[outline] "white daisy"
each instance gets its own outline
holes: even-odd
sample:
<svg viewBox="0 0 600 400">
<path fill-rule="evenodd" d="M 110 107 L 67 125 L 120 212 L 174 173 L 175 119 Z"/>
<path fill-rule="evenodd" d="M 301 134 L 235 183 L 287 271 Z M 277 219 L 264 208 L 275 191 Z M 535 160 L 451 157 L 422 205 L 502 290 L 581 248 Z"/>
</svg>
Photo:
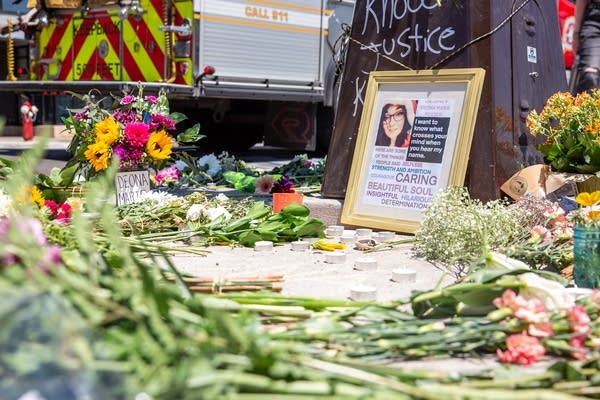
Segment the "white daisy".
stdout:
<svg viewBox="0 0 600 400">
<path fill-rule="evenodd" d="M 205 171 L 209 176 L 214 177 L 217 173 L 221 171 L 221 166 L 219 161 L 217 157 L 212 153 L 204 156 L 197 160 L 197 166 Z"/>
</svg>

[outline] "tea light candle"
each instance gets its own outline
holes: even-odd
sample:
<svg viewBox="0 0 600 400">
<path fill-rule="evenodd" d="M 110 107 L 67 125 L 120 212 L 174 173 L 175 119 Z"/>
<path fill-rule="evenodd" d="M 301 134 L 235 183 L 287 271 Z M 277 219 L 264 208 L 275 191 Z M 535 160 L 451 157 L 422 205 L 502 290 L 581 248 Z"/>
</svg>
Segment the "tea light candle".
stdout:
<svg viewBox="0 0 600 400">
<path fill-rule="evenodd" d="M 377 260 L 373 258 L 359 258 L 355 260 L 354 267 L 355 270 L 364 271 L 369 271 L 377 269 Z"/>
<path fill-rule="evenodd" d="M 376 296 L 377 292 L 375 287 L 364 285 L 358 285 L 350 288 L 350 299 L 360 301 L 376 300 Z"/>
<path fill-rule="evenodd" d="M 383 231 L 378 233 L 378 237 L 379 241 L 383 242 L 390 241 L 394 240 L 395 236 L 395 232 Z"/>
<path fill-rule="evenodd" d="M 272 251 L 273 249 L 273 242 L 271 241 L 256 241 L 254 247 L 255 251 Z"/>
<path fill-rule="evenodd" d="M 392 272 L 392 278 L 391 278 L 394 282 L 403 283 L 412 283 L 416 282 L 416 272 L 417 271 L 409 269 L 402 268 L 398 269 L 394 269 Z"/>
<path fill-rule="evenodd" d="M 330 253 L 325 254 L 325 260 L 327 263 L 336 264 L 344 263 L 346 260 L 346 253 L 342 252 L 335 251 Z"/>
<path fill-rule="evenodd" d="M 325 232 L 327 237 L 336 237 L 341 236 L 344 230 L 344 227 L 339 225 L 331 225 L 327 227 Z"/>
<path fill-rule="evenodd" d="M 340 237 L 340 242 L 346 244 L 354 244 L 356 240 L 356 239 L 355 235 L 344 235 Z"/>
<path fill-rule="evenodd" d="M 360 229 L 356 229 L 356 236 L 360 238 L 370 238 L 372 235 L 372 229 L 364 228 L 358 228 Z"/>
<path fill-rule="evenodd" d="M 295 241 L 291 243 L 293 252 L 294 251 L 305 251 L 309 249 L 309 243 L 305 241 Z"/>
</svg>

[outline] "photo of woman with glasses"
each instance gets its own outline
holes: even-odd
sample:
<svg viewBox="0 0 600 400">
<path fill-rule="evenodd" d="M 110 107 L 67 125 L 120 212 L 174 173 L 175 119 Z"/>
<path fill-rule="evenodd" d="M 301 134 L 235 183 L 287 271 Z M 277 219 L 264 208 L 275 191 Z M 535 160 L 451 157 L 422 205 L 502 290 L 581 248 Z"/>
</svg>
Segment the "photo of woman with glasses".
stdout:
<svg viewBox="0 0 600 400">
<path fill-rule="evenodd" d="M 383 108 L 375 146 L 379 146 L 398 147 L 405 148 L 409 146 L 412 126 L 412 112 L 409 116 L 409 111 L 405 104 L 395 103 L 386 103 Z"/>
</svg>

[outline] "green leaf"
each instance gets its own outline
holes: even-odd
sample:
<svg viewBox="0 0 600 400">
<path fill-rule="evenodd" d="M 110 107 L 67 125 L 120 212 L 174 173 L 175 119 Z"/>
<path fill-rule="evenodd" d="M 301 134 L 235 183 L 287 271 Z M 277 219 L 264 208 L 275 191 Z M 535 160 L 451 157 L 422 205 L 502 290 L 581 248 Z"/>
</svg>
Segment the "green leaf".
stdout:
<svg viewBox="0 0 600 400">
<path fill-rule="evenodd" d="M 179 112 L 174 112 L 169 115 L 169 117 L 175 122 L 173 123 L 177 124 L 189 118 L 184 114 Z"/>
<path fill-rule="evenodd" d="M 258 232 L 254 231 L 248 231 L 241 233 L 239 236 L 239 241 L 242 245 L 250 247 L 253 247 L 256 242 L 259 241 L 263 240 L 263 238 Z"/>
<path fill-rule="evenodd" d="M 61 178 L 58 184 L 61 186 L 68 186 L 72 184 L 75 176 L 78 170 L 78 166 L 76 165 L 70 165 L 72 166 L 67 166 L 63 168 L 60 172 L 60 178 Z"/>
<path fill-rule="evenodd" d="M 241 172 L 227 171 L 223 173 L 223 178 L 230 184 L 235 186 L 241 179 L 245 177 L 245 174 Z"/>
<path fill-rule="evenodd" d="M 177 141 L 181 143 L 193 143 L 198 141 L 204 137 L 206 136 L 199 134 L 200 130 L 200 124 L 198 123 L 194 125 L 194 126 L 187 129 L 177 137 Z"/>
<path fill-rule="evenodd" d="M 323 233 L 325 228 L 325 224 L 321 221 L 314 219 L 310 219 L 302 224 L 297 226 L 293 229 L 295 234 L 299 237 L 319 237 Z"/>
</svg>

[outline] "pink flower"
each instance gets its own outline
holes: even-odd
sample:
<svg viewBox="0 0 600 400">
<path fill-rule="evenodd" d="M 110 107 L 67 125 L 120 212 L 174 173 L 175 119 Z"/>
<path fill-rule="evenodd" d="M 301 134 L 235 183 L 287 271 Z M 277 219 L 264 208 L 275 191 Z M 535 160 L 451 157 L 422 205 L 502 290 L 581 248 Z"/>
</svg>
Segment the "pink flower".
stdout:
<svg viewBox="0 0 600 400">
<path fill-rule="evenodd" d="M 178 181 L 180 177 L 180 172 L 175 166 L 171 166 L 159 171 L 158 171 L 154 178 L 155 183 L 159 185 L 163 183 L 169 183 L 174 181 Z"/>
<path fill-rule="evenodd" d="M 45 200 L 44 204 L 50 211 L 54 221 L 60 224 L 65 224 L 70 222 L 72 209 L 70 205 L 67 202 L 57 203 L 51 200 Z"/>
<path fill-rule="evenodd" d="M 569 343 L 572 347 L 576 348 L 575 349 L 571 354 L 572 357 L 578 360 L 585 360 L 586 358 L 586 348 L 584 342 L 584 338 L 580 336 L 576 337 L 574 337 L 570 339 Z"/>
<path fill-rule="evenodd" d="M 158 100 L 157 99 L 155 96 L 146 96 L 145 95 L 144 100 L 152 104 L 156 104 Z"/>
<path fill-rule="evenodd" d="M 150 136 L 150 133 L 147 125 L 143 123 L 137 122 L 128 123 L 125 127 L 125 138 L 130 146 L 139 148 L 145 146 Z"/>
<path fill-rule="evenodd" d="M 536 225 L 531 229 L 530 233 L 532 237 L 539 237 L 543 243 L 549 242 L 552 238 L 552 235 L 550 231 L 545 227 L 541 225 Z"/>
<path fill-rule="evenodd" d="M 127 105 L 131 103 L 135 100 L 135 97 L 131 95 L 125 95 L 120 101 L 120 105 Z"/>
<path fill-rule="evenodd" d="M 549 320 L 544 303 L 538 298 L 527 299 L 522 296 L 518 295 L 511 289 L 506 289 L 502 296 L 493 300 L 494 305 L 499 308 L 506 307 L 511 309 L 515 317 L 523 321 L 531 323 L 545 323 Z"/>
<path fill-rule="evenodd" d="M 529 365 L 541 359 L 545 354 L 545 348 L 537 338 L 523 334 L 513 334 L 507 338 L 506 343 L 507 349 L 504 351 L 497 349 L 496 353 L 499 360 L 504 363 L 514 363 L 522 365 Z"/>
<path fill-rule="evenodd" d="M 553 331 L 552 324 L 548 322 L 543 322 L 541 323 L 533 323 L 529 325 L 528 330 L 528 335 L 540 338 L 545 338 L 553 336 Z"/>
<path fill-rule="evenodd" d="M 270 175 L 264 175 L 256 179 L 255 184 L 256 190 L 255 188 L 255 193 L 262 194 L 270 194 L 275 182 L 273 177 Z"/>
<path fill-rule="evenodd" d="M 576 305 L 567 310 L 567 320 L 569 321 L 572 331 L 579 336 L 584 337 L 584 338 L 591 333 L 591 329 L 590 324 L 591 320 L 586 311 L 584 307 L 579 305 Z"/>
</svg>

